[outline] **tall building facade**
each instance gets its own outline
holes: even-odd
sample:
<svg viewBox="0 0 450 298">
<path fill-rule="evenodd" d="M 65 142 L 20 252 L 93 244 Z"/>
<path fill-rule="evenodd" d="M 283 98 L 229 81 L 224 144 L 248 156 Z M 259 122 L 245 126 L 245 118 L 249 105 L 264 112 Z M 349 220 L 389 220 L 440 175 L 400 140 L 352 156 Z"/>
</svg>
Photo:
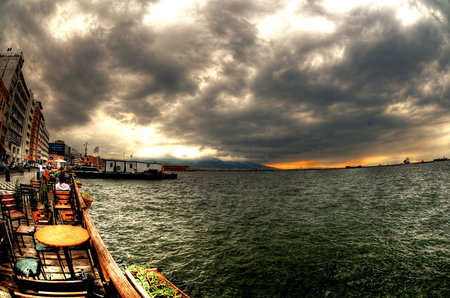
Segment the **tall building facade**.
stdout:
<svg viewBox="0 0 450 298">
<path fill-rule="evenodd" d="M 48 161 L 49 147 L 49 134 L 45 124 L 45 119 L 42 113 L 41 114 L 41 118 L 38 137 L 37 159 L 39 161 Z"/>
<path fill-rule="evenodd" d="M 42 110 L 43 110 L 41 101 L 37 101 L 34 107 L 34 111 L 31 126 L 30 147 L 29 160 L 36 162 L 48 161 L 49 145 L 49 134 L 45 124 L 45 119 Z"/>
<path fill-rule="evenodd" d="M 4 114 L 4 125 L 2 125 L 2 140 L 7 156 L 8 161 L 19 163 L 27 160 L 34 161 L 38 161 L 37 156 L 37 148 L 32 146 L 38 144 L 36 140 L 41 136 L 46 144 L 48 150 L 48 132 L 45 126 L 45 122 L 41 120 L 41 115 L 42 105 L 40 105 L 39 115 L 37 121 L 35 121 L 37 103 L 31 93 L 26 84 L 22 69 L 24 62 L 23 54 L 14 53 L 9 48 L 6 54 L 0 53 L 0 75 L 5 87 L 9 94 L 9 98 L 6 102 L 6 106 Z M 48 151 L 39 154 L 43 157 L 48 156 Z M 33 137 L 33 127 L 36 123 L 37 127 Z"/>
<path fill-rule="evenodd" d="M 64 156 L 65 160 L 69 155 L 70 151 L 70 147 L 68 145 L 67 146 L 63 140 L 57 140 L 49 144 L 49 153 L 61 156 Z"/>
<path fill-rule="evenodd" d="M 4 162 L 6 161 L 7 151 L 6 153 L 7 148 L 5 144 L 5 140 L 7 131 L 7 128 L 5 120 L 5 114 L 6 110 L 7 102 L 9 98 L 9 93 L 4 84 L 3 85 L 3 81 L 0 77 L 0 159 L 3 163 Z"/>
<path fill-rule="evenodd" d="M 30 92 L 31 94 L 30 100 L 28 104 L 27 109 L 26 124 L 24 128 L 23 135 L 22 149 L 23 157 L 24 160 L 31 160 L 30 156 L 31 152 L 31 135 L 33 120 L 34 112 L 34 108 L 36 104 L 36 102 L 35 97 L 33 92 Z"/>
</svg>

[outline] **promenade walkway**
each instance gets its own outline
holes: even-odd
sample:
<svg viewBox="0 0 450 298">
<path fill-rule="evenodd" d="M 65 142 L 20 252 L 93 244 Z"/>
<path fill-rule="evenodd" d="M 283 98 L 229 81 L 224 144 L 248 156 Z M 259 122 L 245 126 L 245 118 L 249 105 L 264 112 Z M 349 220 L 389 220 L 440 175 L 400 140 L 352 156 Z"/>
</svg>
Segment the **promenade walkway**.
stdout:
<svg viewBox="0 0 450 298">
<path fill-rule="evenodd" d="M 0 194 L 5 194 L 13 192 L 14 190 L 15 184 L 17 180 L 19 184 L 21 183 L 26 184 L 30 184 L 30 180 L 36 178 L 36 170 L 29 171 L 31 172 L 26 171 L 22 173 L 11 173 L 10 180 L 10 182 L 6 182 L 5 176 L 4 175 L 0 176 Z"/>
</svg>

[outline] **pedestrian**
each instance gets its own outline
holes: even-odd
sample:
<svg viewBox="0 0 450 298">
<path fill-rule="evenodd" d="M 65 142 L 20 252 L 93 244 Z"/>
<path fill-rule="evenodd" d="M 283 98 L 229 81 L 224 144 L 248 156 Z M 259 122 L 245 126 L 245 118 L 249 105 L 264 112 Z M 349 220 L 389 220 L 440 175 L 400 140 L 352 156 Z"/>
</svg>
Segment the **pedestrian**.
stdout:
<svg viewBox="0 0 450 298">
<path fill-rule="evenodd" d="M 5 170 L 4 169 L 5 176 L 5 180 L 6 182 L 10 182 L 10 170 L 9 165 L 10 164 L 6 163 Z"/>
<path fill-rule="evenodd" d="M 39 178 L 41 178 L 43 174 L 44 170 L 44 168 L 42 164 L 39 164 Z"/>
</svg>

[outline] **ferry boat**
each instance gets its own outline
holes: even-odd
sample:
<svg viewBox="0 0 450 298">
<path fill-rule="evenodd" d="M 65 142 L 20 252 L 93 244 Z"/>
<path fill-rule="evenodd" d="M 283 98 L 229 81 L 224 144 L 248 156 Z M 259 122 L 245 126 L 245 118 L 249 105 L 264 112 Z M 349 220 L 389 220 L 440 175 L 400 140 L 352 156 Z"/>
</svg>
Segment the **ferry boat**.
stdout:
<svg viewBox="0 0 450 298">
<path fill-rule="evenodd" d="M 35 191 L 39 189 L 37 184 L 20 185 L 21 197 L 13 194 L 0 194 L 3 219 L 0 219 L 0 240 L 2 257 L 0 259 L 0 297 L 7 292 L 13 297 L 74 297 L 148 297 L 149 293 L 144 292 L 141 284 L 131 277 L 129 272 L 125 273 L 116 263 L 107 249 L 94 224 L 78 187 L 71 177 L 71 190 L 70 195 L 64 198 L 69 206 L 73 216 L 62 216 L 62 211 L 56 207 L 62 197 L 61 193 L 51 190 L 47 193 L 49 200 L 53 204 L 46 205 L 53 217 L 47 217 L 41 222 L 33 216 L 32 208 L 36 210 L 36 204 L 29 204 L 36 199 Z M 40 242 L 44 243 L 43 237 L 45 229 L 52 229 L 56 227 L 72 227 L 78 231 L 84 232 L 85 242 L 77 246 L 64 247 L 62 243 L 59 249 L 52 246 L 42 249 L 37 247 Z M 160 277 L 160 281 L 151 283 L 150 287 L 155 287 L 161 284 L 171 289 L 175 297 L 189 297 L 167 280 Z M 23 266 L 23 260 L 28 260 L 38 266 L 33 269 L 19 271 L 18 265 L 19 261 Z M 18 222 L 9 220 L 21 214 L 22 219 Z M 20 206 L 19 201 L 25 203 Z M 69 239 L 75 238 L 72 234 Z M 50 184 L 48 189 L 53 189 Z"/>
<path fill-rule="evenodd" d="M 131 160 L 107 159 L 102 159 L 103 167 L 102 169 L 90 166 L 82 166 L 74 170 L 77 177 L 82 178 L 120 179 L 130 179 L 149 180 L 172 179 L 176 179 L 178 174 L 172 173 L 167 173 L 162 169 L 162 165 L 158 163 L 145 162 L 141 161 Z"/>
</svg>

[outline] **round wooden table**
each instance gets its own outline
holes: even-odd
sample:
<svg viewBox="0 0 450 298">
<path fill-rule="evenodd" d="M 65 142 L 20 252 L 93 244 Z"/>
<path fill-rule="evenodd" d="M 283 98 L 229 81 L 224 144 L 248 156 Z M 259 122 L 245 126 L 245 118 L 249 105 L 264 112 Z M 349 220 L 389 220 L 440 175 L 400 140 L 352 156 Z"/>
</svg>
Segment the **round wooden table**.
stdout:
<svg viewBox="0 0 450 298">
<path fill-rule="evenodd" d="M 79 226 L 63 225 L 52 225 L 41 228 L 35 234 L 36 240 L 45 245 L 55 247 L 59 247 L 63 248 L 65 257 L 71 274 L 72 278 L 75 278 L 75 274 L 71 258 L 67 249 L 68 248 L 82 244 L 89 240 L 90 236 L 87 230 Z"/>
</svg>

